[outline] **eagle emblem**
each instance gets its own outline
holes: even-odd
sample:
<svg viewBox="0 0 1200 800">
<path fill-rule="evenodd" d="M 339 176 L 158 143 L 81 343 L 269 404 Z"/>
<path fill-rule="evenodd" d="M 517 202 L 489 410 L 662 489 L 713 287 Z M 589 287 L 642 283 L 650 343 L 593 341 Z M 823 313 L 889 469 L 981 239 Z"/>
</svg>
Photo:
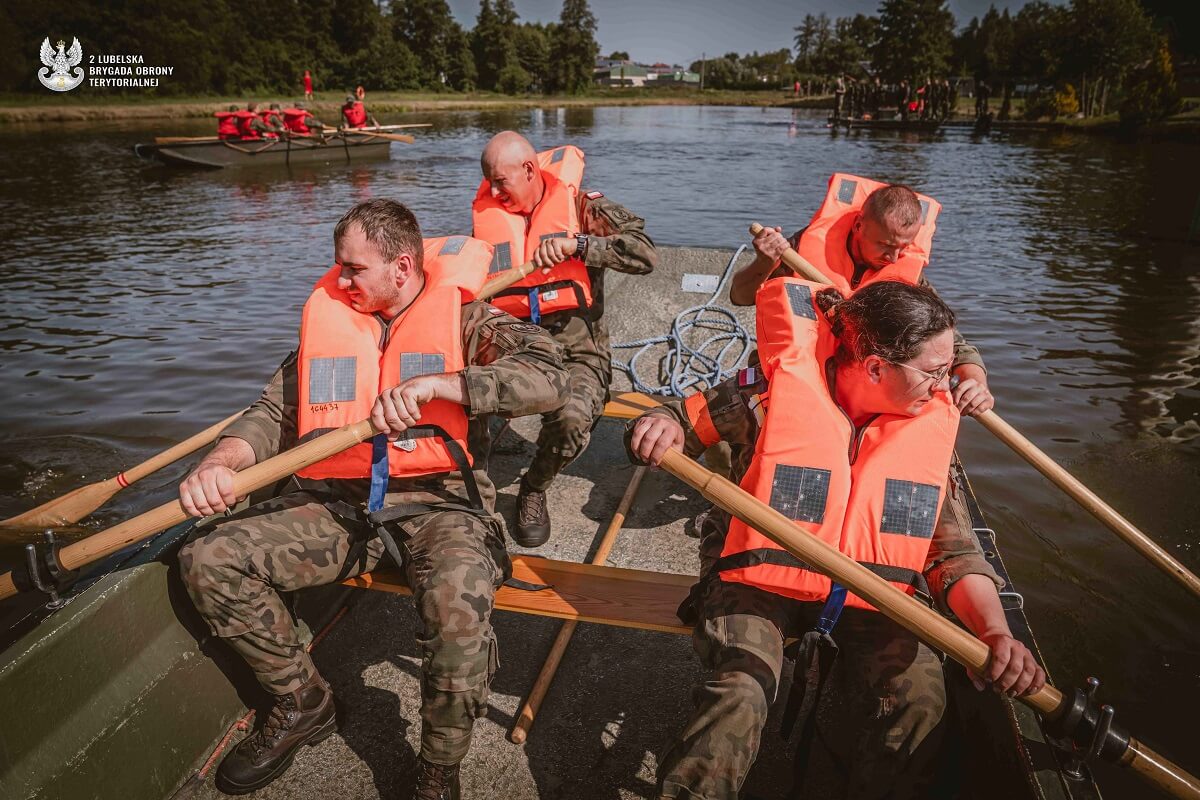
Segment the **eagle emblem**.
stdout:
<svg viewBox="0 0 1200 800">
<path fill-rule="evenodd" d="M 38 78 L 46 88 L 59 92 L 69 91 L 77 87 L 84 79 L 84 70 L 78 66 L 83 58 L 82 49 L 77 38 L 73 38 L 72 44 L 69 50 L 65 50 L 65 43 L 62 39 L 57 42 L 57 51 L 51 45 L 47 36 L 40 47 L 40 56 L 45 68 L 38 71 Z"/>
</svg>

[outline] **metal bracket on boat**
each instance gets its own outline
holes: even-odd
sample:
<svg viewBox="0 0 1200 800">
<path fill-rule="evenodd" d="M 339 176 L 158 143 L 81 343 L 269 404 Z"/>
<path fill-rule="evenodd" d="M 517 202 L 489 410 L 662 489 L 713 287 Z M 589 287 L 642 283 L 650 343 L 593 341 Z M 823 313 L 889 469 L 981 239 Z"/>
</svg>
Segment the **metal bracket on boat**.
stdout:
<svg viewBox="0 0 1200 800">
<path fill-rule="evenodd" d="M 25 546 L 25 582 L 27 587 L 41 592 L 49 597 L 47 608 L 56 609 L 65 604 L 66 600 L 59 595 L 74 582 L 79 572 L 67 570 L 63 565 L 59 557 L 62 544 L 50 529 L 43 532 L 42 548 L 35 543 L 30 543 Z"/>
<path fill-rule="evenodd" d="M 1076 689 L 1072 695 L 1064 695 L 1063 704 L 1052 719 L 1047 719 L 1044 726 L 1047 733 L 1057 740 L 1055 744 L 1066 752 L 1065 774 L 1073 780 L 1082 780 L 1086 778 L 1085 761 L 1098 758 L 1116 764 L 1125 753 L 1129 744 L 1129 734 L 1113 724 L 1114 708 L 1106 704 L 1097 707 L 1096 696 L 1101 682 L 1096 677 L 1088 677 L 1086 690 Z"/>
</svg>

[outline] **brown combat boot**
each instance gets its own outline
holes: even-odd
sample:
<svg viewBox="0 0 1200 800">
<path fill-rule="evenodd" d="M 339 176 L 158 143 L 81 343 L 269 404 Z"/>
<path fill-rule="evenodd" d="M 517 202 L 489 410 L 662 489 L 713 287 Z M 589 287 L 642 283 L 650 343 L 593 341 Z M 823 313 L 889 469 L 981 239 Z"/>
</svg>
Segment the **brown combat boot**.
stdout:
<svg viewBox="0 0 1200 800">
<path fill-rule="evenodd" d="M 461 796 L 460 784 L 459 765 L 448 766 L 438 765 L 421 758 L 419 759 L 417 781 L 412 800 L 460 800 Z"/>
<path fill-rule="evenodd" d="M 215 785 L 226 794 L 245 794 L 267 785 L 288 769 L 301 745 L 315 745 L 335 732 L 337 728 L 332 691 L 322 678 L 314 673 L 312 678 L 292 693 L 279 696 L 262 726 L 236 746 L 222 761 L 215 776 Z"/>
<path fill-rule="evenodd" d="M 550 521 L 548 510 L 546 492 L 530 488 L 522 479 L 517 499 L 516 518 L 513 535 L 515 542 L 523 547 L 532 548 L 540 546 L 550 539 Z"/>
</svg>

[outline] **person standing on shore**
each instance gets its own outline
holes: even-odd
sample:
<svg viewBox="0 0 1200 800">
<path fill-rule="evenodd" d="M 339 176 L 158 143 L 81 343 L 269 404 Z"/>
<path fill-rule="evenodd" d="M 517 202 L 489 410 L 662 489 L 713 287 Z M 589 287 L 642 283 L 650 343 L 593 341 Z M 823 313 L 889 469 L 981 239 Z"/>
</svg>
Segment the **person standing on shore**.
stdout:
<svg viewBox="0 0 1200 800">
<path fill-rule="evenodd" d="M 599 192 L 583 190 L 584 153 L 571 145 L 538 154 L 527 140 L 515 131 L 502 131 L 487 143 L 480 158 L 483 177 L 472 205 L 473 235 L 495 246 L 495 260 L 491 273 L 493 277 L 532 261 L 537 270 L 491 299 L 495 306 L 546 330 L 564 350 L 564 363 L 570 375 L 568 400 L 561 408 L 543 415 L 536 453 L 520 484 L 513 535 L 517 544 L 537 548 L 550 538 L 551 526 L 546 493 L 559 472 L 583 452 L 607 402 L 612 369 L 608 330 L 604 323 L 604 280 L 607 269 L 634 275 L 648 275 L 657 264 L 656 248 L 644 230 L 644 220 Z"/>
<path fill-rule="evenodd" d="M 311 101 L 313 98 L 313 81 L 309 70 L 305 70 L 303 78 L 304 92 L 306 101 Z"/>
</svg>

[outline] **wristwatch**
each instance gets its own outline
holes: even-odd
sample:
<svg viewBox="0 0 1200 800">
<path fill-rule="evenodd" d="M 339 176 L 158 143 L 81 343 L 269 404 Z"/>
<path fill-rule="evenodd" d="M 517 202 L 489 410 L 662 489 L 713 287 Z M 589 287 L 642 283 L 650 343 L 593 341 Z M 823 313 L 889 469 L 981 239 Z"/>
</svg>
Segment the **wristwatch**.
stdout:
<svg viewBox="0 0 1200 800">
<path fill-rule="evenodd" d="M 582 233 L 577 233 L 575 237 L 577 244 L 574 254 L 574 258 L 581 260 L 585 259 L 589 240 L 589 235 Z"/>
</svg>

